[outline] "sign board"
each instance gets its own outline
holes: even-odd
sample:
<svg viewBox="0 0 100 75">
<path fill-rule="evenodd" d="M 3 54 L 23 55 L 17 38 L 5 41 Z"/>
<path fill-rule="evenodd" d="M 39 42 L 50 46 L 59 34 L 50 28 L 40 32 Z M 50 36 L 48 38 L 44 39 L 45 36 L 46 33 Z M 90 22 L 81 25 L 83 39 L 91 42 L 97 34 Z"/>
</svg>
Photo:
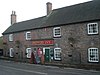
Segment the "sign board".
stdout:
<svg viewBox="0 0 100 75">
<path fill-rule="evenodd" d="M 32 41 L 32 45 L 53 45 L 54 44 L 54 40 L 40 40 L 36 41 Z"/>
</svg>

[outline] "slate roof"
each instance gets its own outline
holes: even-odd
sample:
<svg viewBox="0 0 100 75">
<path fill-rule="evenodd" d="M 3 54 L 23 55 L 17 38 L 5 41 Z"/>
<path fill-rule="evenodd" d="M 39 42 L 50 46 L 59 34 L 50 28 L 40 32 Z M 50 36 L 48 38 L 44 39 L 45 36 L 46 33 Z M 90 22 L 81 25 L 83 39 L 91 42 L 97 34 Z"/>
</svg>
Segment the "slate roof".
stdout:
<svg viewBox="0 0 100 75">
<path fill-rule="evenodd" d="M 23 31 L 29 30 L 42 27 L 43 23 L 44 23 L 46 18 L 45 17 L 47 16 L 43 16 L 43 17 L 38 18 L 25 21 L 17 23 L 14 24 L 9 27 L 3 34 L 13 33 Z"/>
<path fill-rule="evenodd" d="M 5 30 L 3 34 L 5 34 L 17 32 L 21 31 L 34 29 L 46 27 L 51 26 L 64 25 L 64 24 L 68 25 L 66 24 L 78 23 L 83 22 L 96 20 L 100 20 L 100 0 L 93 0 L 95 1 L 91 1 L 87 2 L 74 5 L 61 8 L 53 10 L 51 14 L 49 16 L 45 16 L 34 19 L 29 20 L 17 23 L 16 22 L 13 26 L 12 24 L 6 31 Z"/>
<path fill-rule="evenodd" d="M 47 25 L 54 25 L 67 24 L 79 22 L 88 21 L 93 20 L 100 19 L 100 0 L 94 0 L 96 1 L 92 1 L 88 2 L 75 5 L 71 6 L 58 9 L 54 10 L 50 16 L 47 20 Z"/>
</svg>

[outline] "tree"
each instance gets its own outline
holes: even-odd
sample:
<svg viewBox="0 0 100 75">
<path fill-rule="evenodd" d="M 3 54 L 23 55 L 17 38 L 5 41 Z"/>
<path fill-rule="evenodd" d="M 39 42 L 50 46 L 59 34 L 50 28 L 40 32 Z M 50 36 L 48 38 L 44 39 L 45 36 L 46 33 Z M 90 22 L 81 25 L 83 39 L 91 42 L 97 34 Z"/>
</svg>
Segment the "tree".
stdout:
<svg viewBox="0 0 100 75">
<path fill-rule="evenodd" d="M 3 46 L 3 39 L 4 38 L 0 37 L 0 47 L 2 50 Z"/>
</svg>

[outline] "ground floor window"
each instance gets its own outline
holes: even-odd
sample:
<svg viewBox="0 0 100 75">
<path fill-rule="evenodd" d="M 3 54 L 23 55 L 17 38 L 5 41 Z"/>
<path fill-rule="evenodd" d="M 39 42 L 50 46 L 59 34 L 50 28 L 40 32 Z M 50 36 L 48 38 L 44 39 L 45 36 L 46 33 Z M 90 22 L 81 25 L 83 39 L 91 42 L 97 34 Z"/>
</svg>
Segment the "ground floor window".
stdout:
<svg viewBox="0 0 100 75">
<path fill-rule="evenodd" d="M 32 49 L 31 48 L 27 48 L 26 51 L 26 56 L 27 58 L 31 58 Z"/>
<path fill-rule="evenodd" d="M 14 57 L 14 49 L 12 48 L 11 47 L 9 51 L 10 57 Z"/>
<path fill-rule="evenodd" d="M 54 48 L 54 59 L 57 60 L 61 60 L 61 48 Z"/>
<path fill-rule="evenodd" d="M 99 59 L 98 48 L 89 48 L 88 51 L 88 61 L 91 62 L 99 62 Z"/>
</svg>

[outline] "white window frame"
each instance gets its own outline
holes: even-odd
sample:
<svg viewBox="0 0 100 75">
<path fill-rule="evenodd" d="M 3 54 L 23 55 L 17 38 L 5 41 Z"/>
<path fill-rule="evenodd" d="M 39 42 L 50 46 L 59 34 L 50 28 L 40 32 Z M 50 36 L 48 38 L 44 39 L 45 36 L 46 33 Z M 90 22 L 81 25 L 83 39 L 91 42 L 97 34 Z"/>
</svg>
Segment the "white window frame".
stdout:
<svg viewBox="0 0 100 75">
<path fill-rule="evenodd" d="M 98 34 L 98 23 L 89 23 L 87 24 L 88 30 L 88 34 Z M 95 33 L 93 29 L 95 28 Z M 92 26 L 96 25 L 95 26 L 95 27 Z"/>
<path fill-rule="evenodd" d="M 60 37 L 61 35 L 61 28 L 59 27 L 55 27 L 53 30 L 53 36 L 56 37 Z M 58 34 L 56 30 L 59 29 L 60 30 Z"/>
<path fill-rule="evenodd" d="M 14 57 L 14 50 L 15 49 L 11 48 L 9 50 L 9 55 L 10 57 Z"/>
<path fill-rule="evenodd" d="M 31 32 L 29 31 L 27 32 L 26 33 L 26 40 L 31 40 Z"/>
<path fill-rule="evenodd" d="M 28 58 L 31 58 L 32 49 L 31 48 L 27 48 L 26 51 L 27 56 L 26 54 L 27 59 Z"/>
<path fill-rule="evenodd" d="M 98 48 L 88 48 L 88 61 L 91 62 L 99 62 L 99 55 Z"/>
<path fill-rule="evenodd" d="M 61 48 L 54 48 L 54 59 L 57 60 L 61 60 Z M 60 57 L 56 57 L 59 56 L 60 55 Z M 58 52 L 58 50 L 59 50 L 59 51 Z"/>
<path fill-rule="evenodd" d="M 13 34 L 9 34 L 9 41 L 13 41 Z"/>
</svg>

